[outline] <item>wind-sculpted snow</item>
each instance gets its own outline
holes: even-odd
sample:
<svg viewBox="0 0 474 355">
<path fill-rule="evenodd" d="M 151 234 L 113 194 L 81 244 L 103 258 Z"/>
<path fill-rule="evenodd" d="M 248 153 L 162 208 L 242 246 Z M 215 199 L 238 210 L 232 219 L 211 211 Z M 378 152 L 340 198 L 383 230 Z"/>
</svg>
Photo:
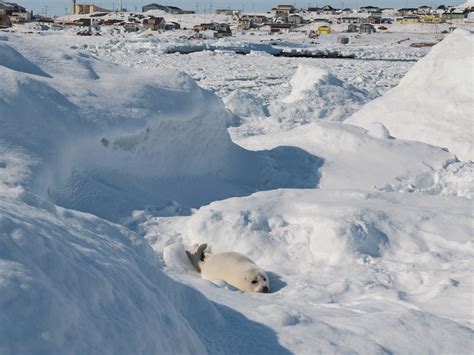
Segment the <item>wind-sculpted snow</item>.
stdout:
<svg viewBox="0 0 474 355">
<path fill-rule="evenodd" d="M 333 353 L 345 352 L 368 353 L 468 353 L 472 345 L 471 302 L 473 258 L 470 200 L 407 194 L 374 193 L 346 190 L 280 190 L 259 193 L 243 198 L 235 198 L 210 204 L 189 217 L 151 219 L 141 225 L 155 250 L 162 253 L 168 269 L 182 280 L 193 284 L 215 301 L 234 307 L 240 307 L 248 317 L 278 330 L 282 344 L 297 353 Z M 243 253 L 270 272 L 272 292 L 265 301 L 257 296 L 247 296 L 244 302 L 228 285 L 199 280 L 184 256 L 183 248 L 197 242 L 208 243 L 214 253 L 233 250 Z"/>
<path fill-rule="evenodd" d="M 388 92 L 381 97 L 369 103 L 345 122 L 365 127 L 372 122 L 380 122 L 388 128 L 392 135 L 398 138 L 414 140 L 448 148 L 453 153 L 463 160 L 473 160 L 473 122 L 474 94 L 472 79 L 474 75 L 473 60 L 474 34 L 464 30 L 456 30 L 433 48 L 429 54 L 415 65 L 401 81 L 399 85 Z"/>
<path fill-rule="evenodd" d="M 80 52 L 48 49 L 16 37 L 15 42 L 16 49 L 10 44 L 2 44 L 10 53 L 0 71 L 5 85 L 0 88 L 2 99 L 0 106 L 0 138 L 4 145 L 24 150 L 34 162 L 31 167 L 31 174 L 22 182 L 26 188 L 65 207 L 90 212 L 114 221 L 127 216 L 134 210 L 148 205 L 161 206 L 173 200 L 188 207 L 196 207 L 218 199 L 249 194 L 256 191 L 284 187 L 315 188 L 318 183 L 318 170 L 322 160 L 299 149 L 290 147 L 260 152 L 246 151 L 232 142 L 226 129 L 229 113 L 217 96 L 198 87 L 194 81 L 184 74 L 149 70 L 131 70 L 108 64 Z M 53 78 L 49 80 L 28 73 L 33 70 L 16 70 L 11 64 L 17 55 L 17 64 L 26 68 L 39 68 Z M 24 65 L 25 55 L 19 52 L 24 52 L 30 61 Z"/>
<path fill-rule="evenodd" d="M 318 179 L 317 168 L 322 162 L 298 148 L 283 148 L 257 153 L 246 151 L 231 142 L 225 127 L 225 108 L 217 97 L 201 89 L 184 74 L 128 71 L 77 52 L 46 49 L 32 41 L 16 38 L 13 45 L 9 41 L 7 56 L 0 57 L 0 226 L 0 353 L 144 354 L 199 353 L 289 353 L 278 342 L 274 331 L 250 320 L 234 310 L 211 302 L 196 290 L 176 282 L 165 275 L 156 256 L 143 238 L 124 228 L 91 215 L 61 208 L 57 204 L 92 212 L 113 219 L 127 215 L 127 211 L 151 203 L 187 197 L 190 204 L 266 188 L 297 185 L 314 187 Z"/>
<path fill-rule="evenodd" d="M 269 351 L 278 354 L 288 354 L 287 350 L 278 344 L 275 333 L 271 329 L 249 320 L 237 312 L 208 300 L 200 293 L 171 279 L 163 273 L 155 254 L 144 240 L 126 228 L 114 225 L 91 215 L 59 208 L 30 194 L 23 193 L 19 199 L 1 198 L 0 206 L 0 353 L 5 354 L 138 354 L 243 353 Z M 247 343 L 240 339 L 250 339 Z"/>
</svg>

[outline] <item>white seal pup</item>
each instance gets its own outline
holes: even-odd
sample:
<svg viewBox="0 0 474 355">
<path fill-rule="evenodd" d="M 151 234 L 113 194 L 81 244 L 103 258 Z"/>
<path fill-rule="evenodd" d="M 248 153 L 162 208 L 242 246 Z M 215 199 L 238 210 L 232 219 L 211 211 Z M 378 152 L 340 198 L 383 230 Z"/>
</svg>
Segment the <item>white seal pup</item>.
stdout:
<svg viewBox="0 0 474 355">
<path fill-rule="evenodd" d="M 266 293 L 270 292 L 270 286 L 269 279 L 265 272 L 246 256 L 236 252 L 227 252 L 213 255 L 205 252 L 208 244 L 195 244 L 191 251 L 186 252 L 193 265 L 201 274 L 201 278 L 212 281 L 222 280 L 235 287 L 243 291 L 250 292 L 257 292 Z"/>
</svg>

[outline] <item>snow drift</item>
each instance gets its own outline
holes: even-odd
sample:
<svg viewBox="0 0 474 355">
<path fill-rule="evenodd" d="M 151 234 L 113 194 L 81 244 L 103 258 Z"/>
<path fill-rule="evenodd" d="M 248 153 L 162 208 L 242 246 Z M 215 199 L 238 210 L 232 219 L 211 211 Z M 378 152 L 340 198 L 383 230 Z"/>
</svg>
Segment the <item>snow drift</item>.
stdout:
<svg viewBox="0 0 474 355">
<path fill-rule="evenodd" d="M 443 197 L 408 194 L 378 193 L 347 190 L 280 190 L 257 193 L 249 197 L 227 199 L 202 208 L 190 217 L 152 219 L 142 225 L 155 250 L 163 254 L 167 269 L 198 288 L 216 302 L 241 308 L 248 317 L 276 329 L 279 333 L 282 344 L 296 353 L 306 353 L 310 343 L 317 348 L 317 353 L 381 353 L 442 352 L 467 353 L 472 345 L 471 300 L 473 255 L 470 201 L 462 199 L 447 199 Z M 270 272 L 273 292 L 264 300 L 257 296 L 243 300 L 233 292 L 224 290 L 217 292 L 214 284 L 197 279 L 183 256 L 183 245 L 189 246 L 197 242 L 209 243 L 213 252 L 237 251 L 243 253 Z"/>
<path fill-rule="evenodd" d="M 347 123 L 355 124 L 365 127 L 372 122 L 381 122 L 396 138 L 415 140 L 447 148 L 463 160 L 474 160 L 472 134 L 473 124 L 474 94 L 472 80 L 474 75 L 472 62 L 473 62 L 474 35 L 467 31 L 458 29 L 434 47 L 428 55 L 417 63 L 401 81 L 399 85 L 388 92 L 381 97 L 369 103 L 347 120 Z"/>
<path fill-rule="evenodd" d="M 0 250 L 0 353 L 94 353 L 109 354 L 132 353 L 245 353 L 256 352 L 289 353 L 279 343 L 273 331 L 224 306 L 211 302 L 195 289 L 182 285 L 164 274 L 158 258 L 143 238 L 129 230 L 89 214 L 62 208 L 57 204 L 96 213 L 113 220 L 125 215 L 129 209 L 165 200 L 170 197 L 188 196 L 193 203 L 193 189 L 207 187 L 203 200 L 240 192 L 249 192 L 259 187 L 299 182 L 313 186 L 317 181 L 317 159 L 300 150 L 289 148 L 255 154 L 232 144 L 226 130 L 223 104 L 216 96 L 199 88 L 192 80 L 183 74 L 129 70 L 105 63 L 78 51 L 47 48 L 27 38 L 14 37 L 14 41 L 1 40 L 0 47 Z M 239 163 L 252 169 L 247 174 Z M 256 174 L 264 180 L 256 183 Z M 219 191 L 211 197 L 209 191 Z"/>
<path fill-rule="evenodd" d="M 249 320 L 239 313 L 210 301 L 197 291 L 173 280 L 164 274 L 156 256 L 147 243 L 128 229 L 110 223 L 91 215 L 62 209 L 26 193 L 18 199 L 0 197 L 0 354 L 57 353 L 79 354 L 88 353 L 112 354 L 233 353 L 262 352 L 271 348 L 272 353 L 287 354 L 286 349 L 279 345 L 275 334 L 271 329 Z M 243 338 L 252 338 L 252 342 L 241 342 Z"/>
<path fill-rule="evenodd" d="M 113 221 L 128 215 L 134 210 L 148 205 L 159 206 L 174 201 L 189 207 L 196 207 L 214 200 L 280 187 L 316 187 L 318 182 L 317 168 L 323 161 L 299 149 L 287 147 L 265 152 L 249 152 L 232 143 L 226 128 L 228 112 L 219 98 L 210 92 L 199 88 L 195 82 L 184 74 L 149 70 L 128 69 L 106 63 L 76 50 L 51 49 L 21 38 L 15 38 L 15 42 L 1 43 L 0 72 L 4 84 L 0 89 L 0 135 L 1 149 L 23 153 L 29 158 L 16 163 L 30 171 L 19 184 L 31 192 L 65 207 L 90 212 Z M 6 175 L 14 163 L 7 162 Z"/>
<path fill-rule="evenodd" d="M 368 93 L 340 80 L 326 70 L 313 66 L 300 64 L 290 81 L 292 90 L 290 94 L 279 101 L 272 102 L 269 108 L 272 116 L 277 117 L 280 123 L 283 127 L 290 128 L 303 124 L 319 120 L 342 121 L 361 108 L 368 101 Z"/>
</svg>

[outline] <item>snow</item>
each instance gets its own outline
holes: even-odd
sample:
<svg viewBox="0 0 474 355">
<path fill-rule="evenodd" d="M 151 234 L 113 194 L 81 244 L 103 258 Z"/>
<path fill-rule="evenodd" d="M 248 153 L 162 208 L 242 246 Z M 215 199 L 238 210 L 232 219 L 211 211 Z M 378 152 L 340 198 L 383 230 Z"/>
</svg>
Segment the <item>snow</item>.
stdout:
<svg viewBox="0 0 474 355">
<path fill-rule="evenodd" d="M 0 122 L 1 139 L 7 144 L 19 146 L 38 157 L 33 174 L 39 177 L 27 185 L 42 197 L 49 197 L 62 206 L 92 213 L 114 221 L 127 216 L 135 209 L 148 205 L 165 205 L 172 200 L 189 207 L 198 207 L 213 200 L 232 196 L 249 194 L 257 190 L 285 187 L 314 187 L 318 181 L 312 169 L 320 163 L 318 158 L 291 147 L 256 153 L 246 151 L 232 142 L 226 129 L 228 113 L 220 99 L 210 92 L 200 89 L 192 79 L 183 73 L 136 70 L 108 66 L 94 58 L 75 50 L 57 51 L 53 54 L 37 45 L 18 39 L 14 44 L 19 50 L 36 51 L 38 63 L 31 63 L 27 68 L 41 65 L 51 78 L 45 81 L 41 75 L 15 71 L 7 67 L 0 68 L 8 84 L 0 89 L 5 101 L 0 107 L 0 115 L 11 118 Z M 123 76 L 128 76 L 127 83 L 118 91 L 113 83 Z M 3 44 L 20 59 L 27 60 L 10 44 Z M 36 115 L 45 115 L 46 119 L 38 122 Z M 252 167 L 252 172 L 245 172 L 243 167 Z"/>
<path fill-rule="evenodd" d="M 472 62 L 474 41 L 474 35 L 468 31 L 457 30 L 436 46 L 427 56 L 418 62 L 402 80 L 398 86 L 367 105 L 350 118 L 346 122 L 363 126 L 372 122 L 380 122 L 388 129 L 393 136 L 404 139 L 415 140 L 447 148 L 463 160 L 474 160 L 472 134 L 473 123 L 474 93 L 471 79 L 474 75 Z"/>
<path fill-rule="evenodd" d="M 470 353 L 473 345 L 472 291 L 474 246 L 472 236 L 473 163 L 462 153 L 469 145 L 473 98 L 469 78 L 472 34 L 458 29 L 432 48 L 410 48 L 409 43 L 443 39 L 431 26 L 391 26 L 391 33 L 352 37 L 349 46 L 333 43 L 338 31 L 311 44 L 304 33 L 275 34 L 235 32 L 232 38 L 189 40 L 190 31 L 128 34 L 102 30 L 102 36 L 76 37 L 74 29 L 34 32 L 24 25 L 0 36 L 0 303 L 0 353 L 93 353 L 268 354 L 361 353 Z M 244 293 L 222 281 L 204 281 L 189 262 L 184 250 L 196 243 L 209 243 L 212 252 L 240 252 L 265 270 L 271 280 L 271 294 Z M 351 53 L 367 58 L 405 61 L 290 58 L 271 56 L 272 49 L 302 50 L 315 47 Z M 175 16 L 182 23 L 204 22 L 204 14 Z M 206 50 L 185 55 L 165 53 L 175 50 Z"/>
<path fill-rule="evenodd" d="M 444 352 L 465 353 L 470 351 L 472 332 L 469 325 L 472 320 L 471 299 L 473 255 L 470 202 L 422 195 L 366 192 L 351 190 L 277 190 L 213 203 L 189 217 L 151 219 L 142 226 L 154 249 L 168 256 L 165 260 L 167 269 L 178 279 L 194 285 L 219 303 L 240 308 L 247 317 L 277 329 L 282 344 L 296 353 L 310 353 L 306 344 L 312 344 L 319 354 L 349 351 L 374 353 L 385 352 Z M 169 258 L 170 249 L 182 254 L 182 244 L 188 246 L 197 241 L 210 244 L 214 252 L 236 251 L 247 255 L 269 272 L 274 291 L 267 299 L 257 295 L 242 296 L 232 291 L 216 289 L 215 285 L 198 279 L 193 271 L 183 272 L 188 264 L 182 257 Z"/>
</svg>

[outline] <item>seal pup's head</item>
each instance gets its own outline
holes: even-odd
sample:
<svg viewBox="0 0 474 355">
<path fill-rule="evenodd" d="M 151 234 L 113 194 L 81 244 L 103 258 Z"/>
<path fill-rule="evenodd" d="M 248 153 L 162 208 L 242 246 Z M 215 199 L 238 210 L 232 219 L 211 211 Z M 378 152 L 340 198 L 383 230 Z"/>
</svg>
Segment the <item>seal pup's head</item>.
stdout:
<svg viewBox="0 0 474 355">
<path fill-rule="evenodd" d="M 243 284 L 243 290 L 249 292 L 270 293 L 270 282 L 268 277 L 264 271 L 258 268 L 253 268 L 244 273 L 244 278 L 245 282 Z"/>
</svg>

